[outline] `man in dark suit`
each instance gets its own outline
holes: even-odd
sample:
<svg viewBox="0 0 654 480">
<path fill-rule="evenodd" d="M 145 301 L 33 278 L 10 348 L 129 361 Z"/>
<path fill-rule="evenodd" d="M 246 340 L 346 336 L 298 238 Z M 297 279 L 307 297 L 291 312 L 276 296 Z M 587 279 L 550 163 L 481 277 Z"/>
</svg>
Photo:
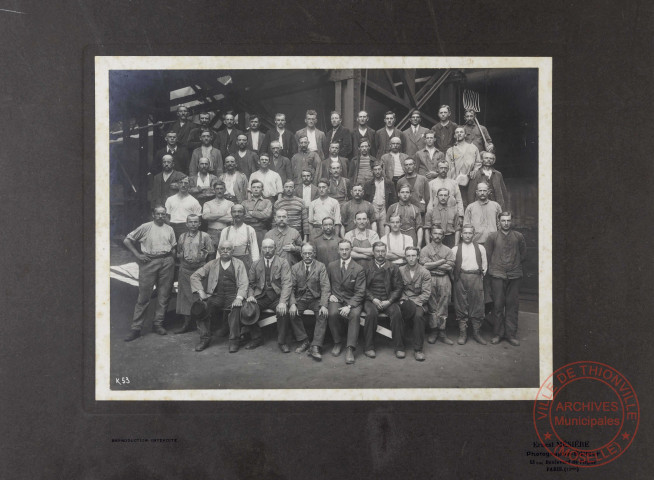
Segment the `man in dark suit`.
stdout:
<svg viewBox="0 0 654 480">
<path fill-rule="evenodd" d="M 210 118 L 210 114 L 206 112 L 199 114 L 200 125 L 198 127 L 191 131 L 187 147 L 190 152 L 192 152 L 201 146 L 202 142 L 200 137 L 203 132 L 209 132 L 211 135 L 211 142 L 214 147 L 218 148 L 217 131 L 209 126 Z"/>
<path fill-rule="evenodd" d="M 287 309 L 291 291 L 291 280 L 290 267 L 287 261 L 275 254 L 275 241 L 267 237 L 262 243 L 262 257 L 251 265 L 249 272 L 249 286 L 247 302 L 257 303 L 262 311 L 266 309 L 275 309 L 277 318 L 278 342 L 280 350 L 284 353 L 290 352 L 287 342 L 288 327 L 289 319 Z M 263 344 L 263 338 L 259 327 L 256 323 L 248 327 L 252 338 L 245 348 L 254 349 Z"/>
<path fill-rule="evenodd" d="M 339 154 L 349 160 L 352 158 L 352 135 L 349 130 L 341 125 L 342 121 L 341 114 L 333 110 L 331 113 L 331 119 L 332 129 L 326 134 L 327 142 L 332 143 L 339 143 Z M 329 145 L 325 145 L 328 147 L 324 152 L 325 156 L 329 156 Z"/>
<path fill-rule="evenodd" d="M 352 243 L 347 240 L 341 240 L 338 245 L 340 259 L 330 263 L 328 267 L 328 274 L 331 286 L 331 293 L 328 306 L 328 320 L 330 331 L 334 340 L 334 346 L 332 350 L 332 356 L 339 356 L 342 351 L 343 334 L 342 327 L 343 320 L 347 324 L 345 364 L 353 364 L 355 360 L 354 353 L 356 347 L 360 324 L 360 316 L 363 306 L 366 288 L 365 272 L 362 267 L 351 259 Z"/>
<path fill-rule="evenodd" d="M 234 155 L 238 149 L 236 140 L 239 134 L 243 134 L 240 130 L 234 127 L 235 119 L 233 112 L 229 111 L 224 114 L 223 119 L 224 129 L 218 131 L 217 137 L 218 139 L 218 147 L 220 150 L 222 158 L 224 159 L 229 155 Z"/>
<path fill-rule="evenodd" d="M 353 156 L 359 155 L 359 147 L 362 139 L 368 139 L 370 147 L 369 154 L 374 157 L 376 157 L 377 151 L 377 146 L 375 140 L 375 131 L 368 126 L 369 117 L 367 111 L 361 111 L 358 113 L 357 120 L 358 126 L 353 131 Z"/>
<path fill-rule="evenodd" d="M 319 362 L 322 358 L 321 351 L 327 326 L 328 311 L 327 306 L 330 293 L 330 283 L 325 265 L 315 260 L 315 253 L 312 244 L 306 243 L 301 248 L 302 261 L 291 267 L 291 280 L 292 284 L 290 300 L 291 307 L 289 311 L 292 328 L 298 341 L 304 338 L 301 345 L 294 351 L 301 354 L 308 349 L 310 344 L 302 320 L 303 312 L 308 309 L 314 311 L 316 324 L 309 354 L 315 360 Z"/>
<path fill-rule="evenodd" d="M 154 176 L 150 198 L 152 208 L 159 206 L 164 206 L 167 199 L 178 192 L 177 182 L 186 177 L 182 172 L 174 170 L 174 161 L 172 155 L 164 155 L 162 162 L 162 172 Z"/>
<path fill-rule="evenodd" d="M 379 158 L 386 153 L 390 152 L 391 148 L 390 144 L 392 138 L 396 137 L 400 138 L 401 142 L 400 152 L 404 152 L 405 148 L 404 141 L 404 137 L 401 131 L 394 126 L 396 120 L 395 113 L 391 111 L 386 112 L 384 120 L 386 126 L 376 131 L 375 140 L 377 149 L 375 157 Z"/>
<path fill-rule="evenodd" d="M 414 110 L 411 114 L 410 121 L 411 125 L 403 132 L 405 149 L 404 152 L 410 157 L 415 158 L 416 153 L 424 149 L 426 145 L 425 140 L 425 135 L 429 130 L 426 128 L 421 126 L 421 116 L 420 111 Z"/>
<path fill-rule="evenodd" d="M 305 205 L 308 209 L 311 202 L 316 199 L 319 195 L 318 187 L 313 183 L 313 173 L 309 166 L 308 168 L 302 171 L 302 183 L 295 187 L 295 195 L 300 198 L 302 198 Z"/>
<path fill-rule="evenodd" d="M 374 342 L 374 334 L 376 333 L 378 316 L 380 312 L 386 313 L 391 320 L 391 324 L 395 324 L 401 321 L 401 314 L 399 304 L 403 289 L 403 282 L 398 266 L 386 260 L 387 247 L 383 242 L 378 241 L 373 244 L 373 251 L 374 261 L 369 263 L 365 269 L 366 279 L 366 294 L 365 307 L 366 317 L 364 327 L 364 335 L 365 343 L 364 352 L 367 357 L 372 358 L 376 357 Z"/>
<path fill-rule="evenodd" d="M 177 116 L 178 118 L 167 131 L 167 133 L 177 133 L 177 143 L 185 149 L 187 150 L 191 132 L 199 126 L 188 119 L 189 113 L 187 106 L 180 105 L 177 110 Z"/>
<path fill-rule="evenodd" d="M 174 132 L 170 132 L 166 134 L 165 138 L 167 145 L 155 153 L 152 166 L 150 172 L 153 176 L 161 172 L 162 160 L 165 155 L 171 155 L 174 161 L 177 170 L 187 175 L 189 174 L 190 155 L 186 149 L 178 144 L 177 139 L 177 134 Z"/>
<path fill-rule="evenodd" d="M 279 141 L 281 148 L 281 155 L 290 159 L 298 152 L 298 143 L 293 133 L 285 128 L 286 124 L 286 118 L 284 113 L 277 113 L 275 116 L 275 122 L 276 128 L 268 132 L 268 136 L 270 141 L 269 153 L 273 154 L 272 147 L 272 141 Z"/>
<path fill-rule="evenodd" d="M 262 153 L 268 153 L 269 147 L 269 140 L 267 135 L 259 130 L 260 122 L 258 114 L 250 114 L 249 121 L 250 128 L 246 134 L 247 138 L 247 145 L 249 149 L 255 152 L 259 155 Z"/>
<path fill-rule="evenodd" d="M 377 221 L 377 232 L 381 238 L 384 233 L 384 222 L 378 219 L 386 219 L 386 209 L 391 205 L 398 201 L 394 185 L 392 181 L 386 179 L 384 175 L 383 163 L 378 161 L 372 166 L 373 175 L 373 179 L 364 185 L 364 199 L 372 203 Z"/>
</svg>

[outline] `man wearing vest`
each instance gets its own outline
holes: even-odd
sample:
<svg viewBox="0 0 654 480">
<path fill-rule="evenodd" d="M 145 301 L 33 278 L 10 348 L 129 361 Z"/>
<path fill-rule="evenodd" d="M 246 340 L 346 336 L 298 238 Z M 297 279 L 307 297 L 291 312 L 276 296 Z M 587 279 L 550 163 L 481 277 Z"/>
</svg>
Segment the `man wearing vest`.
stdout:
<svg viewBox="0 0 654 480">
<path fill-rule="evenodd" d="M 178 276 L 178 292 L 176 302 L 176 313 L 183 316 L 184 320 L 182 327 L 174 331 L 175 334 L 180 334 L 188 332 L 192 329 L 191 320 L 191 307 L 194 301 L 192 288 L 190 282 L 190 277 L 194 272 L 205 264 L 209 255 L 214 253 L 215 249 L 210 235 L 199 230 L 201 222 L 198 215 L 192 214 L 187 216 L 187 229 L 189 230 L 181 235 L 177 247 L 177 257 L 180 262 L 180 266 Z"/>
<path fill-rule="evenodd" d="M 461 237 L 463 242 L 451 249 L 455 257 L 454 272 L 454 303 L 459 329 L 458 345 L 466 344 L 468 323 L 470 319 L 473 327 L 473 339 L 483 345 L 488 344 L 481 336 L 479 331 L 484 317 L 484 301 L 483 278 L 487 269 L 487 261 L 486 252 L 483 246 L 472 241 L 475 234 L 475 229 L 470 223 L 463 226 Z"/>
<path fill-rule="evenodd" d="M 327 326 L 328 304 L 330 292 L 330 284 L 325 265 L 316 260 L 313 246 L 307 243 L 302 246 L 302 261 L 291 267 L 291 278 L 292 286 L 290 300 L 291 307 L 289 311 L 291 326 L 297 340 L 302 342 L 295 352 L 302 353 L 310 348 L 309 354 L 315 361 L 321 361 L 322 357 L 321 351 Z M 313 310 L 315 317 L 315 326 L 313 339 L 310 345 L 302 320 L 303 312 L 308 309 Z"/>
<path fill-rule="evenodd" d="M 399 216 L 401 223 L 400 229 L 401 233 L 411 237 L 413 241 L 413 245 L 419 248 L 422 243 L 423 235 L 423 221 L 419 208 L 410 202 L 411 191 L 411 187 L 406 184 L 398 188 L 399 202 L 390 206 L 387 211 L 386 217 L 385 233 L 388 234 L 391 230 L 390 221 L 391 217 Z"/>
<path fill-rule="evenodd" d="M 392 324 L 398 324 L 401 320 L 401 314 L 398 302 L 401 297 L 403 289 L 403 281 L 398 267 L 386 259 L 386 246 L 382 241 L 377 241 L 372 245 L 374 260 L 365 267 L 366 283 L 366 298 L 364 306 L 366 315 L 364 327 L 364 337 L 365 341 L 364 354 L 371 359 L 376 357 L 374 338 L 376 332 L 378 316 L 381 311 L 389 316 Z"/>
<path fill-rule="evenodd" d="M 233 225 L 228 226 L 221 231 L 220 238 L 228 241 L 233 245 L 231 255 L 243 262 L 247 273 L 250 266 L 259 259 L 259 245 L 255 231 L 251 226 L 244 223 L 245 213 L 245 207 L 242 205 L 233 205 L 231 208 L 231 214 Z"/>
<path fill-rule="evenodd" d="M 341 240 L 338 245 L 340 259 L 329 263 L 328 272 L 332 292 L 329 298 L 328 311 L 328 323 L 334 342 L 332 356 L 339 356 L 342 351 L 342 345 L 344 333 L 342 327 L 343 320 L 347 324 L 346 341 L 346 364 L 352 364 L 356 361 L 354 357 L 360 325 L 360 314 L 362 310 L 366 286 L 365 273 L 362 267 L 352 260 L 351 256 L 352 244 L 347 240 Z"/>
<path fill-rule="evenodd" d="M 276 311 L 279 349 L 284 353 L 290 352 L 287 342 L 288 329 L 288 319 L 287 310 L 291 289 L 291 282 L 290 267 L 287 261 L 275 254 L 275 241 L 268 238 L 262 241 L 262 257 L 252 265 L 249 271 L 249 290 L 246 302 L 257 303 L 261 311 L 271 309 Z M 263 344 L 263 339 L 260 327 L 255 323 L 248 327 L 252 338 L 245 348 L 254 349 Z"/>
<path fill-rule="evenodd" d="M 225 239 L 221 239 L 216 259 L 204 265 L 192 274 L 190 280 L 193 293 L 198 295 L 200 299 L 206 302 L 208 312 L 204 318 L 197 321 L 201 341 L 194 349 L 199 352 L 207 348 L 211 342 L 211 319 L 220 312 L 225 320 L 225 311 L 233 311 L 227 318 L 229 325 L 229 352 L 233 353 L 239 351 L 240 321 L 240 310 L 248 290 L 248 278 L 246 269 L 242 261 L 232 257 L 233 243 Z"/>
</svg>

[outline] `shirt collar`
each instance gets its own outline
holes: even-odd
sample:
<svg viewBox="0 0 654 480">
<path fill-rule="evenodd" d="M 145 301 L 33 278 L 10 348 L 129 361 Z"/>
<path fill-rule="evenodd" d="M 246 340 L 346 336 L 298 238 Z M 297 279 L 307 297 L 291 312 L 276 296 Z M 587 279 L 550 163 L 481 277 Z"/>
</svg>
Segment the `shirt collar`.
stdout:
<svg viewBox="0 0 654 480">
<path fill-rule="evenodd" d="M 342 267 L 344 261 L 345 264 L 345 269 L 349 268 L 349 265 L 352 259 L 351 257 L 347 260 L 340 259 L 341 265 Z"/>
</svg>

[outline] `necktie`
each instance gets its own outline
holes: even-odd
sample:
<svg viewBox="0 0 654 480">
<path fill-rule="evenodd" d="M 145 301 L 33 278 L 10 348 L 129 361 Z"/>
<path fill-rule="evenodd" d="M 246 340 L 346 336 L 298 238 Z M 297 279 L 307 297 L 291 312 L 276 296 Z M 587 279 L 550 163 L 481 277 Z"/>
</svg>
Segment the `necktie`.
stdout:
<svg viewBox="0 0 654 480">
<path fill-rule="evenodd" d="M 310 266 L 308 265 L 305 266 L 306 273 L 306 277 L 308 278 L 310 269 Z"/>
<path fill-rule="evenodd" d="M 342 278 L 344 278 L 346 273 L 346 265 L 345 261 L 342 261 L 342 269 L 341 267 Z"/>
</svg>

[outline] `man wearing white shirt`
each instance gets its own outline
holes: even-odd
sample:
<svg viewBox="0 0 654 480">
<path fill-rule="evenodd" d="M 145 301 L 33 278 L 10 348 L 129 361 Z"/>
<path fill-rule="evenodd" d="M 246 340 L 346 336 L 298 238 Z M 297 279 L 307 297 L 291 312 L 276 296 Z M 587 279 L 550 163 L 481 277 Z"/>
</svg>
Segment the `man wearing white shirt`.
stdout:
<svg viewBox="0 0 654 480">
<path fill-rule="evenodd" d="M 313 182 L 313 172 L 310 167 L 308 167 L 302 171 L 301 178 L 302 184 L 295 187 L 295 195 L 301 198 L 308 210 L 312 201 L 318 197 L 318 190 L 317 186 Z"/>
<path fill-rule="evenodd" d="M 269 140 L 267 135 L 259 130 L 260 121 L 258 114 L 250 114 L 249 119 L 250 128 L 246 135 L 248 139 L 248 148 L 259 155 L 263 153 L 268 153 L 269 144 Z"/>
<path fill-rule="evenodd" d="M 384 163 L 385 175 L 387 179 L 397 185 L 398 180 L 405 174 L 404 162 L 409 156 L 401 152 L 400 149 L 402 144 L 400 137 L 393 137 L 390 141 L 390 152 L 383 154 L 380 160 Z"/>
<path fill-rule="evenodd" d="M 487 261 L 486 252 L 483 246 L 472 241 L 475 234 L 475 228 L 469 224 L 464 224 L 461 236 L 462 242 L 451 250 L 455 257 L 454 272 L 454 303 L 459 329 L 458 345 L 466 344 L 468 323 L 470 319 L 473 329 L 473 338 L 482 345 L 488 344 L 481 336 L 479 331 L 484 317 L 484 301 L 483 278 L 487 270 Z"/>
<path fill-rule="evenodd" d="M 210 236 L 216 250 L 219 243 L 221 231 L 232 223 L 231 208 L 235 204 L 224 197 L 225 193 L 225 186 L 224 181 L 216 180 L 213 185 L 215 195 L 214 199 L 207 202 L 203 205 L 202 218 L 208 222 L 208 227 L 207 232 Z"/>
<path fill-rule="evenodd" d="M 202 209 L 201 205 L 194 197 L 189 194 L 190 182 L 187 176 L 179 181 L 179 192 L 166 200 L 165 206 L 169 216 L 169 222 L 175 233 L 176 240 L 179 240 L 179 236 L 183 233 L 187 231 L 186 218 L 191 214 L 201 215 Z"/>
<path fill-rule="evenodd" d="M 456 205 L 457 212 L 461 225 L 463 220 L 464 210 L 460 189 L 458 183 L 454 180 L 448 177 L 450 165 L 445 159 L 438 162 L 436 171 L 437 176 L 430 181 L 429 184 L 431 203 L 433 207 L 436 207 L 438 202 L 437 196 L 440 189 L 444 188 L 448 189 L 450 195 L 449 196 L 448 205 Z"/>
<path fill-rule="evenodd" d="M 326 136 L 324 132 L 316 128 L 317 118 L 317 112 L 314 110 L 307 110 L 305 117 L 305 121 L 306 127 L 296 132 L 296 138 L 298 142 L 302 137 L 306 136 L 308 140 L 308 150 L 311 152 L 316 152 L 322 161 L 324 158 L 324 151 L 326 147 Z"/>
<path fill-rule="evenodd" d="M 219 176 L 219 179 L 225 183 L 225 198 L 226 198 L 234 203 L 240 203 L 247 198 L 248 183 L 246 175 L 236 169 L 236 158 L 230 155 L 225 158 L 225 172 Z"/>
<path fill-rule="evenodd" d="M 262 182 L 263 186 L 263 197 L 274 203 L 280 198 L 283 192 L 283 184 L 279 174 L 269 168 L 270 164 L 270 159 L 268 153 L 263 153 L 259 159 L 259 169 L 251 174 L 249 182 L 250 191 L 251 189 L 252 181 L 258 180 Z"/>
<path fill-rule="evenodd" d="M 405 255 L 405 248 L 414 245 L 412 237 L 401 233 L 400 229 L 401 225 L 401 219 L 399 215 L 392 215 L 389 220 L 390 232 L 381 237 L 381 241 L 386 244 L 388 249 L 387 254 L 387 259 L 391 261 L 398 266 L 406 264 Z"/>
<path fill-rule="evenodd" d="M 269 149 L 269 153 L 273 154 L 272 145 L 273 141 L 279 142 L 281 149 L 281 155 L 290 159 L 298 152 L 298 143 L 293 133 L 285 128 L 286 124 L 286 118 L 284 113 L 277 113 L 275 116 L 275 129 L 268 132 L 271 141 Z"/>
<path fill-rule="evenodd" d="M 373 257 L 373 245 L 380 241 L 377 233 L 373 230 L 368 228 L 369 224 L 368 214 L 364 211 L 359 211 L 355 217 L 355 222 L 356 228 L 346 233 L 344 238 L 352 243 L 352 251 L 351 256 L 358 264 L 365 268 L 369 266 Z"/>
<path fill-rule="evenodd" d="M 464 209 L 468 204 L 468 187 L 469 179 L 475 178 L 482 164 L 479 150 L 474 144 L 465 142 L 465 131 L 463 127 L 457 127 L 455 130 L 455 145 L 448 149 L 446 153 L 446 159 L 450 166 L 448 174 L 449 178 L 454 179 L 459 184 Z"/>
<path fill-rule="evenodd" d="M 243 262 L 247 272 L 250 266 L 260 258 L 259 249 L 259 245 L 255 229 L 244 223 L 245 213 L 245 206 L 236 204 L 231 207 L 231 213 L 233 225 L 226 227 L 221 233 L 221 241 L 226 240 L 230 241 L 233 246 L 233 256 Z"/>
<path fill-rule="evenodd" d="M 336 237 L 340 236 L 341 219 L 340 212 L 340 206 L 338 201 L 328 196 L 328 191 L 329 185 L 327 179 L 321 179 L 318 184 L 319 197 L 310 203 L 308 215 L 311 228 L 309 241 L 313 241 L 322 235 L 322 219 L 329 217 L 334 218 Z"/>
<path fill-rule="evenodd" d="M 219 179 L 213 174 L 209 172 L 210 161 L 206 158 L 200 158 L 198 164 L 198 173 L 194 176 L 190 177 L 190 186 L 189 193 L 193 195 L 199 202 L 202 205 L 214 196 L 212 184 Z"/>
</svg>

